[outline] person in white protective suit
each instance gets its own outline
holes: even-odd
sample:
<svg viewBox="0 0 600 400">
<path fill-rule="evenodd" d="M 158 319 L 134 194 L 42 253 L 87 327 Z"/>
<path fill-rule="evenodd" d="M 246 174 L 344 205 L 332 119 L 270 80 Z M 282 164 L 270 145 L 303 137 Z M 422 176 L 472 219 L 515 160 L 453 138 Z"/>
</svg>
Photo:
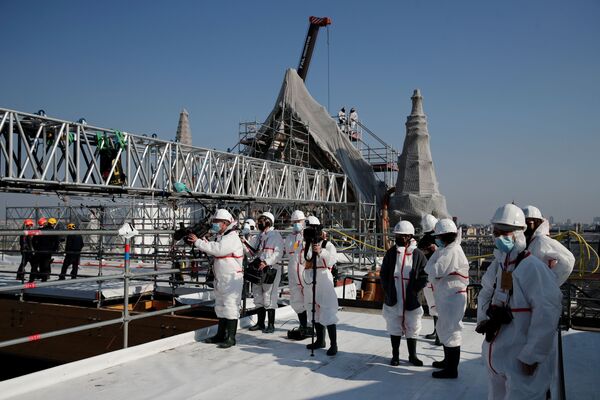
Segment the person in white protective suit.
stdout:
<svg viewBox="0 0 600 400">
<path fill-rule="evenodd" d="M 257 221 L 257 229 L 261 232 L 257 240 L 257 256 L 260 260 L 260 264 L 259 269 L 263 270 L 268 267 L 276 269 L 276 275 L 273 283 L 269 284 L 264 283 L 253 285 L 252 290 L 255 304 L 257 308 L 257 323 L 248 329 L 254 331 L 261 330 L 265 333 L 273 333 L 275 330 L 275 312 L 278 305 L 278 289 L 281 278 L 282 269 L 280 263 L 284 250 L 284 246 L 283 239 L 280 233 L 274 229 L 275 218 L 271 212 L 263 212 L 259 217 Z M 265 317 L 268 312 L 268 324 L 265 328 Z"/>
<path fill-rule="evenodd" d="M 455 224 L 451 219 L 440 219 L 435 226 L 434 233 L 436 244 L 438 248 L 428 260 L 425 271 L 428 275 L 429 282 L 433 285 L 434 298 L 438 316 L 436 330 L 444 350 L 444 360 L 435 362 L 431 365 L 442 370 L 431 373 L 434 378 L 449 379 L 458 378 L 458 366 L 460 358 L 460 347 L 462 343 L 462 320 L 466 307 L 466 291 L 469 281 L 469 263 L 461 247 L 461 237 Z"/>
<path fill-rule="evenodd" d="M 240 306 L 243 283 L 243 270 L 242 263 L 244 255 L 242 244 L 236 229 L 237 223 L 226 209 L 218 209 L 213 217 L 210 232 L 216 235 L 215 241 L 209 241 L 204 238 L 199 238 L 193 233 L 186 236 L 186 242 L 193 245 L 201 251 L 213 257 L 214 287 L 215 304 L 214 308 L 219 321 L 217 334 L 205 340 L 205 343 L 218 343 L 220 348 L 228 348 L 237 344 L 235 339 L 240 311 Z"/>
<path fill-rule="evenodd" d="M 540 211 L 537 207 L 529 205 L 523 208 L 527 227 L 525 231 L 525 236 L 527 240 L 527 249 L 535 256 L 544 262 L 552 271 L 556 276 L 558 285 L 561 286 L 568 278 L 573 270 L 575 262 L 575 258 L 569 250 L 559 242 L 549 236 L 550 227 L 548 221 L 544 219 Z"/>
<path fill-rule="evenodd" d="M 419 241 L 417 246 L 423 253 L 428 260 L 438 247 L 435 244 L 434 231 L 435 225 L 439 220 L 429 213 L 422 217 L 421 226 L 424 234 Z M 425 339 L 435 339 L 434 344 L 440 347 L 441 343 L 437 334 L 436 327 L 438 318 L 433 291 L 433 284 L 428 282 L 426 286 L 423 289 L 423 293 L 427 303 L 430 317 L 433 317 L 434 323 L 434 331 L 430 334 L 425 335 Z"/>
<path fill-rule="evenodd" d="M 416 366 L 423 366 L 423 362 L 418 359 L 416 352 L 416 339 L 421 327 L 421 321 L 423 310 L 418 299 L 418 292 L 427 285 L 427 276 L 424 270 L 427 260 L 424 254 L 417 247 L 417 243 L 413 238 L 415 230 L 412 224 L 408 221 L 399 221 L 393 229 L 396 244 L 387 251 L 382 262 L 380 277 L 384 295 L 383 316 L 386 321 L 387 329 L 390 336 L 392 347 L 392 357 L 390 365 L 395 366 L 399 365 L 399 348 L 402 335 L 406 337 L 410 363 Z"/>
<path fill-rule="evenodd" d="M 288 265 L 288 276 L 290 292 L 290 302 L 292 307 L 298 316 L 300 327 L 288 331 L 288 338 L 298 340 L 306 338 L 308 321 L 304 298 L 304 285 L 302 277 L 304 269 L 303 247 L 303 231 L 305 227 L 305 214 L 300 210 L 296 210 L 291 214 L 292 233 L 285 238 L 285 251 L 289 258 Z"/>
<path fill-rule="evenodd" d="M 526 239 L 523 231 L 526 226 L 523 210 L 512 204 L 506 204 L 498 209 L 492 219 L 495 243 L 494 260 L 482 278 L 482 288 L 478 296 L 477 325 L 476 331 L 486 335 L 482 347 L 482 355 L 488 371 L 488 399 L 533 400 L 544 399 L 550 384 L 556 360 L 551 355 L 561 310 L 561 293 L 554 275 L 544 263 L 526 251 Z"/>
<path fill-rule="evenodd" d="M 258 238 L 256 224 L 252 218 L 249 218 L 244 221 L 240 234 L 240 238 L 242 242 L 244 249 L 244 254 L 249 258 L 253 258 L 255 255 L 257 249 L 256 248 L 258 244 Z"/>
<path fill-rule="evenodd" d="M 337 252 L 335 247 L 331 242 L 322 239 L 322 227 L 318 218 L 309 215 L 304 233 L 304 249 L 302 254 L 305 264 L 303 275 L 305 306 L 306 310 L 314 316 L 314 325 L 316 333 L 316 340 L 312 343 L 307 345 L 307 349 L 313 350 L 326 347 L 325 336 L 325 326 L 327 331 L 331 343 L 326 355 L 332 356 L 336 355 L 338 350 L 336 325 L 338 321 L 337 313 L 338 301 L 333 282 L 332 270 L 337 260 Z"/>
</svg>

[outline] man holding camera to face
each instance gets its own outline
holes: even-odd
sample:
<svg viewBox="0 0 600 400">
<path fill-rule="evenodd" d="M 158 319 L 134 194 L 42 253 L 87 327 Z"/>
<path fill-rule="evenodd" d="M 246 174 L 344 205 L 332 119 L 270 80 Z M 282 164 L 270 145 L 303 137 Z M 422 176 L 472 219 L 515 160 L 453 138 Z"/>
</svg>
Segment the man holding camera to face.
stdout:
<svg viewBox="0 0 600 400">
<path fill-rule="evenodd" d="M 337 333 L 336 329 L 338 302 L 334 287 L 332 270 L 337 260 L 337 254 L 335 246 L 327 240 L 323 240 L 322 227 L 317 217 L 308 216 L 304 233 L 304 250 L 303 254 L 305 265 L 303 273 L 303 280 L 305 288 L 305 309 L 313 313 L 316 340 L 306 347 L 312 350 L 326 347 L 325 336 L 325 327 L 326 325 L 331 344 L 326 354 L 332 356 L 337 354 Z"/>
</svg>

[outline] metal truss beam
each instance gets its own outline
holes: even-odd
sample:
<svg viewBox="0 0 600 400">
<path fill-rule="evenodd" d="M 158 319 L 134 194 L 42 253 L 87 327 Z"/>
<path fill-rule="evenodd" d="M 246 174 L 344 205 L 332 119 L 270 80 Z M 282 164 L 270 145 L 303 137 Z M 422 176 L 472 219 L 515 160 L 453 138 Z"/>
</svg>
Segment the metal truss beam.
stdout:
<svg viewBox="0 0 600 400">
<path fill-rule="evenodd" d="M 340 174 L 254 158 L 242 155 L 216 151 L 98 127 L 0 108 L 0 191 L 54 191 L 103 195 L 110 193 L 139 197 L 149 196 L 174 197 L 187 196 L 174 191 L 173 183 L 184 182 L 193 195 L 204 198 L 232 200 L 335 204 L 345 203 L 347 199 L 347 176 Z"/>
</svg>

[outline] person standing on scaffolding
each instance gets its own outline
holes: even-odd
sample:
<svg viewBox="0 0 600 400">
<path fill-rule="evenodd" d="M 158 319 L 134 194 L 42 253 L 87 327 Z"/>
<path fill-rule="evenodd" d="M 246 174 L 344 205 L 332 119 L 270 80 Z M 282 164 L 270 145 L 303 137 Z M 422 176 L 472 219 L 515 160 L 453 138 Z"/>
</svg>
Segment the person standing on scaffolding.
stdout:
<svg viewBox="0 0 600 400">
<path fill-rule="evenodd" d="M 186 242 L 192 245 L 201 251 L 213 257 L 215 312 L 219 320 L 217 334 L 212 337 L 205 339 L 205 343 L 218 344 L 218 348 L 228 348 L 236 345 L 236 335 L 240 311 L 240 307 L 243 283 L 243 268 L 242 264 L 244 255 L 243 246 L 236 228 L 237 223 L 229 212 L 224 209 L 218 209 L 213 217 L 210 233 L 217 235 L 215 241 L 209 241 L 204 238 L 198 238 L 193 232 L 186 237 Z"/>
<path fill-rule="evenodd" d="M 339 126 L 342 133 L 347 133 L 347 116 L 346 112 L 345 107 L 342 107 L 338 113 L 338 126 Z"/>
<path fill-rule="evenodd" d="M 22 235 L 19 239 L 21 257 L 21 261 L 18 269 L 16 279 L 22 281 L 23 281 L 25 277 L 25 268 L 28 262 L 31 265 L 31 269 L 33 273 L 34 257 L 32 241 L 32 236 L 28 235 Z M 32 219 L 26 219 L 23 224 L 23 230 L 32 230 L 34 226 L 34 223 Z"/>
<path fill-rule="evenodd" d="M 304 298 L 304 286 L 302 277 L 304 269 L 303 246 L 303 231 L 305 227 L 305 214 L 300 210 L 296 210 L 291 214 L 292 233 L 286 237 L 285 244 L 285 252 L 289 255 L 288 268 L 288 276 L 290 292 L 290 303 L 295 312 L 297 313 L 300 326 L 288 331 L 288 338 L 295 340 L 302 340 L 306 338 L 307 332 L 308 321 Z"/>
<path fill-rule="evenodd" d="M 338 321 L 337 313 L 338 301 L 333 282 L 333 276 L 331 271 L 337 262 L 337 252 L 334 244 L 322 238 L 322 226 L 318 218 L 309 215 L 304 233 L 304 249 L 302 254 L 304 258 L 305 266 L 303 273 L 303 282 L 305 289 L 304 297 L 305 301 L 305 309 L 314 313 L 314 325 L 316 333 L 316 339 L 313 343 L 306 345 L 307 349 L 312 350 L 326 347 L 325 336 L 325 326 L 331 342 L 326 354 L 330 356 L 336 355 L 338 350 L 336 325 Z"/>
<path fill-rule="evenodd" d="M 421 321 L 423 310 L 418 299 L 418 293 L 427 283 L 427 275 L 424 270 L 427 260 L 425 256 L 417 247 L 417 242 L 413 239 L 414 233 L 414 226 L 408 221 L 399 221 L 393 229 L 395 237 L 395 246 L 391 247 L 385 254 L 380 271 L 381 283 L 384 294 L 383 316 L 386 321 L 387 330 L 390 335 L 392 347 L 392 357 L 390 365 L 399 366 L 399 348 L 402 335 L 406 337 L 410 363 L 415 366 L 423 366 L 423 362 L 419 360 L 416 353 L 417 337 L 421 328 Z"/>
<path fill-rule="evenodd" d="M 277 271 L 273 282 L 269 284 L 264 283 L 253 285 L 252 290 L 255 305 L 257 308 L 257 323 L 249 328 L 250 331 L 254 331 L 261 330 L 265 333 L 272 333 L 276 330 L 274 326 L 275 320 L 275 312 L 278 306 L 278 289 L 281 278 L 281 265 L 279 265 L 283 255 L 284 249 L 284 245 L 282 237 L 280 233 L 274 229 L 275 218 L 271 212 L 263 212 L 259 217 L 257 223 L 257 228 L 261 232 L 259 236 L 257 253 L 259 268 L 264 273 L 267 268 L 273 268 Z M 265 317 L 268 312 L 268 324 L 265 328 Z"/>
<path fill-rule="evenodd" d="M 78 271 L 80 260 L 80 254 L 83 247 L 84 243 L 82 236 L 78 234 L 67 236 L 66 240 L 65 249 L 65 255 L 63 263 L 59 277 L 59 280 L 64 280 L 69 266 L 72 266 L 71 275 L 71 279 L 76 279 Z M 70 222 L 67 226 L 67 230 L 75 230 L 75 224 Z"/>
<path fill-rule="evenodd" d="M 417 246 L 423 253 L 428 260 L 436 250 L 435 239 L 433 236 L 435 225 L 439 220 L 432 215 L 427 213 L 422 219 L 421 224 L 424 233 Z M 435 345 L 440 347 L 441 343 L 436 330 L 436 326 L 438 318 L 438 314 L 436 309 L 432 283 L 429 281 L 423 289 L 423 294 L 426 300 L 428 306 L 429 314 L 434 319 L 434 331 L 430 334 L 425 335 L 425 339 L 435 339 Z"/>
<path fill-rule="evenodd" d="M 35 253 L 35 257 L 37 268 L 39 269 L 39 273 L 33 273 L 33 268 L 30 277 L 29 282 L 33 282 L 35 279 L 40 278 L 42 282 L 46 282 L 51 274 L 52 255 L 58 251 L 60 240 L 59 236 L 44 235 L 39 236 L 35 236 L 32 241 L 33 246 Z M 49 218 L 41 230 L 44 231 L 54 230 L 57 223 L 56 218 Z"/>
<path fill-rule="evenodd" d="M 356 110 L 355 108 L 351 108 L 349 116 L 350 126 L 350 130 L 349 134 L 352 136 L 356 136 L 357 134 L 358 115 Z"/>
</svg>

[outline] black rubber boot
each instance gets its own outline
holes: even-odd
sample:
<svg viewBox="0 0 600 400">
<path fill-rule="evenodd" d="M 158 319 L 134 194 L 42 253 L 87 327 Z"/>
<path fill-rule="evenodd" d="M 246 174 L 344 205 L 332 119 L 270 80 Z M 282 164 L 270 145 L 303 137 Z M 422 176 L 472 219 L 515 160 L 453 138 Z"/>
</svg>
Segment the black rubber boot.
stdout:
<svg viewBox="0 0 600 400">
<path fill-rule="evenodd" d="M 443 347 L 444 353 L 444 359 L 440 361 L 435 361 L 432 363 L 432 367 L 440 369 L 445 369 L 447 364 L 448 355 L 446 346 Z"/>
<path fill-rule="evenodd" d="M 437 333 L 436 328 L 438 317 L 436 316 L 433 317 L 434 324 L 434 328 L 433 332 L 425 336 L 426 339 L 436 339 L 437 337 Z"/>
<path fill-rule="evenodd" d="M 329 349 L 328 349 L 326 353 L 328 356 L 332 356 L 336 355 L 338 350 L 337 343 L 337 332 L 335 323 L 327 326 L 327 330 L 331 344 Z"/>
<path fill-rule="evenodd" d="M 266 311 L 264 307 L 260 307 L 262 308 L 257 309 L 257 323 L 249 328 L 250 331 L 254 331 L 263 330 L 265 329 L 265 321 Z"/>
<path fill-rule="evenodd" d="M 446 351 L 447 356 L 446 361 L 446 368 L 442 369 L 443 370 L 433 372 L 432 375 L 434 378 L 443 379 L 456 379 L 458 376 L 458 366 L 460 358 L 460 346 L 455 347 L 443 347 Z"/>
<path fill-rule="evenodd" d="M 412 365 L 417 366 L 423 366 L 423 362 L 419 359 L 418 358 L 416 354 L 416 346 L 417 342 L 416 339 L 412 338 L 413 339 L 409 338 L 407 340 L 407 345 L 409 353 L 409 361 Z"/>
<path fill-rule="evenodd" d="M 323 348 L 326 346 L 325 339 L 325 327 L 319 323 L 315 323 L 315 331 L 316 331 L 314 344 L 309 344 L 305 347 L 310 350 L 315 349 Z"/>
<path fill-rule="evenodd" d="M 204 340 L 204 343 L 212 344 L 216 343 L 220 343 L 224 341 L 226 337 L 226 324 L 227 320 L 223 318 L 219 318 L 218 323 L 218 329 L 216 335 L 208 338 Z"/>
<path fill-rule="evenodd" d="M 298 313 L 298 318 L 300 325 L 300 327 L 306 330 L 308 322 L 307 317 L 307 313 L 308 312 L 304 311 L 300 313 Z"/>
<path fill-rule="evenodd" d="M 263 330 L 263 333 L 274 333 L 275 329 L 274 325 L 275 321 L 275 309 L 268 309 L 267 311 L 266 309 L 268 316 L 268 323 L 267 327 Z"/>
<path fill-rule="evenodd" d="M 231 319 L 233 320 L 226 319 L 226 336 L 224 341 L 217 346 L 220 348 L 229 348 L 236 345 L 236 334 L 238 323 L 238 319 Z"/>
<path fill-rule="evenodd" d="M 392 348 L 392 358 L 390 362 L 391 367 L 392 366 L 398 366 L 399 364 L 399 348 L 401 340 L 401 336 L 390 335 L 391 342 Z"/>
</svg>

